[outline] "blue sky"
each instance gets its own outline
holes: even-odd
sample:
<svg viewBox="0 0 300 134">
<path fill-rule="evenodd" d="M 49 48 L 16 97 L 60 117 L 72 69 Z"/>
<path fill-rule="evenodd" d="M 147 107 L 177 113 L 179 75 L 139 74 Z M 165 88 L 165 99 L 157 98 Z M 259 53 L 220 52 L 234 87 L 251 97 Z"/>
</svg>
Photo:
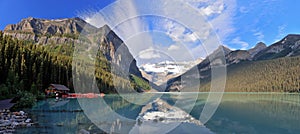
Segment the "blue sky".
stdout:
<svg viewBox="0 0 300 134">
<path fill-rule="evenodd" d="M 41 18 L 47 18 L 51 19 L 60 18 L 65 18 L 74 17 L 78 16 L 78 13 L 81 12 L 91 9 L 99 8 L 100 9 L 113 2 L 115 0 L 59 0 L 52 0 L 48 1 L 34 0 L 0 0 L 0 29 L 3 30 L 6 25 L 9 24 L 13 24 L 19 22 L 22 18 L 26 18 L 32 16 L 32 17 Z"/>
<path fill-rule="evenodd" d="M 232 49 L 247 49 L 251 48 L 257 43 L 261 41 L 269 45 L 281 39 L 288 34 L 300 34 L 300 16 L 299 11 L 300 1 L 296 0 L 209 0 L 186 0 L 190 5 L 203 14 L 210 23 L 220 39 L 221 43 Z M 70 1 L 62 0 L 43 1 L 37 0 L 0 0 L 0 28 L 2 31 L 7 24 L 13 24 L 19 22 L 22 18 L 26 18 L 30 16 L 38 18 L 54 19 L 57 18 L 67 18 L 79 16 L 82 17 L 94 25 L 99 25 L 98 21 L 90 16 L 95 14 L 103 8 L 115 1 L 113 0 L 74 0 Z M 122 25 L 115 29 L 117 34 L 121 36 L 122 39 L 126 39 L 130 49 L 135 49 L 140 47 L 130 44 L 140 44 L 146 40 L 144 38 L 150 38 L 152 46 L 147 48 L 148 44 L 145 44 L 135 51 L 133 50 L 134 55 L 138 56 L 140 51 L 147 49 L 159 49 L 164 48 L 164 51 L 180 49 L 178 42 L 186 43 L 188 49 L 192 49 L 192 53 L 197 57 L 202 56 L 198 50 L 200 45 L 198 40 L 193 40 L 194 34 L 192 29 L 182 28 L 177 24 L 171 21 L 160 19 L 152 17 L 141 17 L 143 25 L 141 23 L 141 21 L 133 20 L 128 21 L 128 24 L 124 24 L 122 30 Z M 156 5 L 150 2 L 152 1 L 126 0 L 131 2 L 120 4 L 117 6 L 127 6 L 124 10 L 130 14 L 138 14 L 143 11 L 149 6 L 150 11 L 151 4 Z M 147 30 L 155 30 L 147 35 L 143 34 L 136 37 L 143 38 L 144 41 L 131 40 L 127 36 L 132 35 L 136 32 L 147 31 L 141 27 L 145 27 L 147 24 Z M 106 16 L 119 17 L 117 12 L 113 13 L 115 9 L 112 7 L 103 12 Z M 127 29 L 133 25 L 140 25 L 142 26 L 130 29 Z M 105 17 L 112 20 L 105 21 L 113 23 L 113 18 Z M 126 35 L 123 31 L 128 32 Z M 199 21 L 199 25 L 203 24 Z M 153 52 L 149 54 L 155 55 Z M 155 32 L 156 29 L 160 32 Z"/>
<path fill-rule="evenodd" d="M 250 47 L 258 41 L 262 41 L 269 45 L 275 41 L 281 39 L 288 34 L 292 33 L 299 34 L 300 32 L 300 21 L 299 16 L 300 18 L 299 9 L 300 1 L 286 0 L 270 0 L 262 1 L 248 0 L 246 1 L 242 0 L 238 0 L 238 7 L 234 19 L 236 20 L 234 24 L 237 28 L 236 32 L 231 35 L 232 38 L 236 37 L 240 37 L 244 41 L 250 43 L 249 46 Z"/>
</svg>

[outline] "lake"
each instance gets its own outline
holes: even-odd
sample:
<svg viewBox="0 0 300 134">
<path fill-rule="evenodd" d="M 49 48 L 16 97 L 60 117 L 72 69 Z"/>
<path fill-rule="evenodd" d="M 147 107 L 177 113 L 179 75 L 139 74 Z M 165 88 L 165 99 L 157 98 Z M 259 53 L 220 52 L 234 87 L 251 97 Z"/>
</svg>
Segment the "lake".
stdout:
<svg viewBox="0 0 300 134">
<path fill-rule="evenodd" d="M 31 109 L 26 111 L 31 114 L 32 119 L 39 124 L 29 128 L 23 128 L 16 131 L 19 133 L 76 133 L 84 129 L 92 133 L 101 133 L 113 131 L 117 133 L 127 133 L 132 132 L 132 128 L 137 127 L 136 119 L 144 106 L 157 98 L 160 98 L 172 105 L 176 104 L 176 106 L 190 113 L 195 119 L 199 119 L 209 93 L 168 93 L 164 94 L 158 93 L 146 93 L 138 95 L 107 95 L 103 98 L 85 99 L 65 99 L 61 101 L 55 101 L 55 99 L 49 99 L 40 101 Z M 257 133 L 288 134 L 295 134 L 300 132 L 300 94 L 274 93 L 225 93 L 218 108 L 211 118 L 202 126 L 184 124 L 168 132 L 171 133 L 198 133 L 198 129 L 207 132 L 220 134 L 235 133 L 249 133 L 253 134 Z M 163 125 L 155 125 L 155 123 L 150 126 L 162 129 Z"/>
</svg>

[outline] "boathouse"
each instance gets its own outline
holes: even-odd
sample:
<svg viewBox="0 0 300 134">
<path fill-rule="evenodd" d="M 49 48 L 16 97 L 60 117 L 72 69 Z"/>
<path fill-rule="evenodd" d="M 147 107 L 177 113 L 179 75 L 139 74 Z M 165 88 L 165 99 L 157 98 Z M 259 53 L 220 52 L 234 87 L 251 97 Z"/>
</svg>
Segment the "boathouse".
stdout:
<svg viewBox="0 0 300 134">
<path fill-rule="evenodd" d="M 56 94 L 58 93 L 61 97 L 61 95 L 65 95 L 69 93 L 70 89 L 63 85 L 57 84 L 50 84 L 48 88 L 44 90 L 46 91 L 45 92 L 47 96 L 51 96 Z"/>
</svg>

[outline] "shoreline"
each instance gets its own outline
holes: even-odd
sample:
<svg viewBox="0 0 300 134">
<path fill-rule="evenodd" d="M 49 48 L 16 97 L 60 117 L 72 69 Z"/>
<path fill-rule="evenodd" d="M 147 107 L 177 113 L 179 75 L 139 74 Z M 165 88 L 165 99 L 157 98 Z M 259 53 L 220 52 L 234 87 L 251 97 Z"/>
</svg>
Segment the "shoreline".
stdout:
<svg viewBox="0 0 300 134">
<path fill-rule="evenodd" d="M 0 110 L 0 134 L 5 133 L 13 133 L 19 128 L 30 127 L 35 124 L 33 123 L 31 118 L 28 117 L 28 113 L 26 113 L 23 111 L 15 112 L 11 112 L 11 111 L 7 109 L 2 109 L 4 110 Z"/>
<path fill-rule="evenodd" d="M 151 93 L 158 94 L 190 94 L 194 93 L 201 94 L 211 94 L 209 93 L 216 94 L 300 94 L 300 93 L 296 92 L 229 92 L 223 91 L 225 92 L 146 92 L 146 94 L 153 94 Z"/>
</svg>

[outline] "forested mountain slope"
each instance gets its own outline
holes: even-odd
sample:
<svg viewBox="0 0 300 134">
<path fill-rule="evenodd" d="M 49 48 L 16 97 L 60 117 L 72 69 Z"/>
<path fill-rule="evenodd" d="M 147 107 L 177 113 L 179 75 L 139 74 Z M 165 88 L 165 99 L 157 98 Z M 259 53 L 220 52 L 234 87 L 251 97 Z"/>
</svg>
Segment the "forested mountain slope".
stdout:
<svg viewBox="0 0 300 134">
<path fill-rule="evenodd" d="M 148 82 L 142 76 L 136 65 L 136 63 L 126 46 L 124 46 L 123 41 L 106 25 L 100 28 L 93 27 L 79 18 L 52 20 L 39 19 L 31 18 L 27 18 L 16 24 L 8 25 L 3 32 L 0 32 L 0 91 L 1 95 L 15 94 L 19 91 L 42 92 L 51 83 L 56 83 L 65 85 L 73 89 L 72 65 L 73 53 L 75 45 L 84 45 L 85 48 L 91 44 L 95 45 L 100 49 L 97 52 L 95 63 L 90 62 L 86 59 L 81 60 L 82 64 L 90 64 L 91 66 L 95 66 L 94 75 L 95 75 L 100 92 L 107 93 L 113 93 L 117 92 L 115 86 L 122 86 L 126 91 L 126 86 L 131 85 L 136 90 L 141 91 L 150 89 Z M 111 67 L 113 65 L 124 70 L 127 69 L 130 81 L 122 76 L 112 73 Z M 91 34 L 87 37 L 89 38 L 80 39 L 80 32 Z M 122 53 L 116 53 L 116 50 L 122 43 L 124 48 Z M 84 79 L 91 76 L 85 74 L 81 74 L 80 79 Z M 129 68 L 122 68 L 123 63 L 130 63 Z M 88 88 L 92 88 L 86 85 L 86 89 L 81 89 L 81 92 L 89 92 Z"/>
<path fill-rule="evenodd" d="M 299 92 L 300 86 L 299 87 L 300 79 L 300 59 L 299 55 L 300 49 L 300 35 L 290 34 L 283 39 L 267 47 L 264 43 L 258 43 L 253 49 L 247 50 L 243 50 L 229 51 L 226 48 L 220 49 L 221 47 L 209 56 L 215 58 L 207 58 L 201 63 L 196 66 L 200 73 L 200 77 L 201 85 L 199 91 L 209 91 L 210 87 L 211 75 L 210 77 L 211 70 L 211 66 L 216 63 L 217 60 L 222 61 L 222 55 L 219 54 L 224 53 L 226 63 L 221 63 L 227 65 L 226 91 L 259 92 Z M 177 77 L 168 81 L 168 86 L 167 91 L 184 91 L 184 85 L 185 81 L 181 81 L 181 76 Z M 184 74 L 191 79 L 199 79 L 192 76 L 189 71 Z M 196 85 L 190 88 L 197 87 Z M 178 89 L 179 86 L 182 89 Z"/>
</svg>

